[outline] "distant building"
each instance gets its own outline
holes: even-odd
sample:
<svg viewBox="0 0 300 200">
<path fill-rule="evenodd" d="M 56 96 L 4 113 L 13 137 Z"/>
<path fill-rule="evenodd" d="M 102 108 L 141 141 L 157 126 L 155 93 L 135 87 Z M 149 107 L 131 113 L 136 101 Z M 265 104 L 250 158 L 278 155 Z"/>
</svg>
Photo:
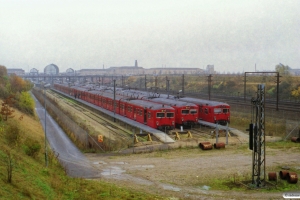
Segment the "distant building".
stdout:
<svg viewBox="0 0 300 200">
<path fill-rule="evenodd" d="M 74 69 L 70 68 L 68 68 L 65 73 L 66 75 L 70 76 L 74 76 L 75 74 L 75 73 Z"/>
<path fill-rule="evenodd" d="M 51 75 L 55 75 L 62 74 L 60 75 L 80 76 L 89 75 L 112 76 L 116 75 L 117 76 L 125 75 L 123 76 L 140 75 L 157 75 L 180 74 L 213 74 L 215 73 L 214 69 L 214 65 L 207 65 L 207 69 L 205 70 L 204 70 L 200 68 L 180 68 L 164 67 L 152 68 L 146 69 L 140 66 L 138 66 L 138 62 L 139 61 L 135 60 L 134 66 L 112 66 L 108 68 L 104 68 L 88 69 L 84 69 L 76 70 L 76 71 L 71 68 L 67 69 L 66 72 L 59 73 L 59 69 L 57 65 L 53 64 L 51 64 L 47 65 L 44 69 L 44 74 Z M 40 73 L 34 68 L 30 70 L 30 75 L 37 75 Z M 24 69 L 23 72 L 24 74 Z"/>
<path fill-rule="evenodd" d="M 36 68 L 32 68 L 29 73 L 29 75 L 33 76 L 37 76 L 39 73 L 37 69 Z"/>
<path fill-rule="evenodd" d="M 18 76 L 24 75 L 25 73 L 26 72 L 22 69 L 16 68 L 7 68 L 7 74 L 10 75 L 14 74 Z"/>
<path fill-rule="evenodd" d="M 300 69 L 289 69 L 289 73 L 292 75 L 299 76 L 300 74 Z"/>
<path fill-rule="evenodd" d="M 107 74 L 107 70 L 105 69 L 81 69 L 76 71 L 76 75 L 105 75 Z"/>
<path fill-rule="evenodd" d="M 44 69 L 44 74 L 51 75 L 58 75 L 59 73 L 59 69 L 57 65 L 53 64 L 51 64 L 47 65 Z"/>
<path fill-rule="evenodd" d="M 159 75 L 168 74 L 199 74 L 203 73 L 203 70 L 199 68 L 151 68 L 149 69 L 145 69 L 145 74 Z"/>
<path fill-rule="evenodd" d="M 215 74 L 216 72 L 214 70 L 214 65 L 207 65 L 205 72 L 205 74 Z"/>
</svg>

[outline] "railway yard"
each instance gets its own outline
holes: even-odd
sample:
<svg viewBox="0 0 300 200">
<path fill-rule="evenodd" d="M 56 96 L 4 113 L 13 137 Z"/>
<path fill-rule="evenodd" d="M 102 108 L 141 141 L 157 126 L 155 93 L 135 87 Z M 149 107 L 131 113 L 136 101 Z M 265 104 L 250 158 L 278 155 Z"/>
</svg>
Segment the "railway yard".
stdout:
<svg viewBox="0 0 300 200">
<path fill-rule="evenodd" d="M 139 142 L 134 144 L 134 138 L 131 137 L 132 130 L 122 123 L 115 123 L 77 103 L 69 100 L 53 92 L 48 92 L 48 97 L 53 98 L 64 111 L 75 116 L 77 123 L 84 123 L 89 128 L 89 132 L 96 135 L 100 133 L 104 135 L 104 140 L 109 137 L 111 145 L 115 144 L 113 140 L 127 141 L 128 145 L 119 145 L 118 149 L 112 148 L 108 148 L 113 151 L 102 153 L 85 153 L 93 167 L 99 171 L 100 177 L 99 181 L 104 180 L 124 187 L 134 188 L 134 189 L 168 197 L 168 199 L 282 199 L 283 192 L 287 190 L 300 190 L 300 183 L 287 186 L 286 181 L 282 180 L 271 183 L 265 188 L 261 190 L 251 189 L 245 186 L 243 182 L 251 180 L 251 173 L 252 153 L 248 148 L 248 137 L 245 131 L 237 130 L 230 131 L 230 137 L 228 137 L 228 145 L 223 149 L 201 150 L 198 146 L 200 142 L 208 141 L 212 143 L 216 143 L 215 133 L 213 128 L 202 126 L 184 129 L 185 132 L 190 131 L 192 138 L 185 134 L 180 134 L 180 139 L 171 144 L 163 144 L 152 136 L 152 141 L 147 141 L 147 136 L 138 138 Z M 266 172 L 273 171 L 279 172 L 284 167 L 289 167 L 291 171 L 300 172 L 300 165 L 299 158 L 300 148 L 299 143 L 275 142 L 281 139 L 267 135 L 266 162 Z M 221 132 L 217 141 L 226 143 L 225 132 Z M 174 140 L 176 135 L 169 134 Z M 180 132 L 180 128 L 171 132 Z"/>
</svg>

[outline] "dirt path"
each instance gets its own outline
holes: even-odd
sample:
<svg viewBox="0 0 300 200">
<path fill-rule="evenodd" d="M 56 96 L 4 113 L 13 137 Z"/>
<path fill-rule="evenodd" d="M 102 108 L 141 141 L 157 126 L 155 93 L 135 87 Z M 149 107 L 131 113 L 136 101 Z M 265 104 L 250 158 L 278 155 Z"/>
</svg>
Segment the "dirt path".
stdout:
<svg viewBox="0 0 300 200">
<path fill-rule="evenodd" d="M 180 149 L 169 151 L 159 151 L 150 153 L 125 155 L 121 156 L 113 156 L 102 154 L 86 154 L 91 162 L 101 173 L 103 179 L 123 186 L 158 194 L 185 199 L 278 199 L 282 199 L 283 192 L 273 193 L 269 193 L 250 190 L 235 191 L 228 189 L 221 191 L 214 188 L 218 180 L 227 180 L 230 184 L 236 177 L 236 180 L 243 180 L 251 175 L 252 156 L 251 152 L 244 147 L 238 146 L 229 146 L 225 149 L 219 150 L 203 151 L 200 149 Z M 266 161 L 267 165 L 267 172 L 277 170 L 282 166 L 289 166 L 300 173 L 299 148 L 295 152 L 291 149 L 282 150 L 268 149 Z"/>
</svg>

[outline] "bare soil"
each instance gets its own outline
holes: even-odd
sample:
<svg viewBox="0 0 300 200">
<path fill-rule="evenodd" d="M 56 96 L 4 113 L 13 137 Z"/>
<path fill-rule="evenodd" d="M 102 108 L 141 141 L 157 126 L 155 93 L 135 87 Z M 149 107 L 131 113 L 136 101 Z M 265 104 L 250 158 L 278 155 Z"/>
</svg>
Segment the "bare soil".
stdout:
<svg viewBox="0 0 300 200">
<path fill-rule="evenodd" d="M 238 186 L 238 184 L 233 184 L 240 181 L 251 180 L 252 167 L 252 152 L 248 150 L 244 145 L 230 145 L 223 149 L 216 149 L 205 151 L 197 148 L 187 149 L 189 148 L 164 151 L 155 151 L 150 153 L 117 155 L 95 154 L 86 154 L 93 164 L 101 173 L 103 179 L 119 185 L 153 193 L 183 199 L 282 199 L 283 192 L 262 192 L 258 190 L 250 190 L 243 186 Z M 289 166 L 293 170 L 300 174 L 299 147 L 287 149 L 267 149 L 266 164 L 266 173 L 273 171 L 278 172 L 284 166 Z"/>
<path fill-rule="evenodd" d="M 245 186 L 237 184 L 241 181 L 251 180 L 252 166 L 252 151 L 248 150 L 247 143 L 247 135 L 242 132 L 237 130 L 228 140 L 229 144 L 223 149 L 201 150 L 198 146 L 199 142 L 206 141 L 215 142 L 216 138 L 206 137 L 183 138 L 173 144 L 162 144 L 155 142 L 144 143 L 144 145 L 124 150 L 123 152 L 92 154 L 90 153 L 86 154 L 92 165 L 98 170 L 101 175 L 100 181 L 103 180 L 114 183 L 121 186 L 165 196 L 171 199 L 282 199 L 283 191 L 279 187 L 278 192 L 269 192 L 265 190 L 247 189 Z M 266 179 L 267 173 L 272 171 L 279 172 L 283 166 L 289 166 L 291 170 L 300 174 L 300 144 L 295 143 L 295 148 L 266 149 Z M 65 109 L 70 110 L 83 121 L 84 117 L 81 112 L 75 110 L 70 106 L 60 101 L 61 106 Z M 94 129 L 103 133 L 107 132 L 107 128 L 102 125 L 96 123 L 89 119 L 89 125 L 94 127 Z M 220 137 L 218 142 L 226 142 L 226 137 Z M 268 137 L 268 141 L 274 141 L 278 138 Z M 279 184 L 283 181 L 279 179 Z M 207 135 L 211 134 L 207 131 Z"/>
</svg>

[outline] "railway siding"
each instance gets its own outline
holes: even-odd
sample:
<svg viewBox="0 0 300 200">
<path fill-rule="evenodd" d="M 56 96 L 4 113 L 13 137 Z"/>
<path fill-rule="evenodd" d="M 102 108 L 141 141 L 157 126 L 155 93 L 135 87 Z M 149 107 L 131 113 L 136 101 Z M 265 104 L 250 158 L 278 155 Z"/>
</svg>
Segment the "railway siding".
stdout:
<svg viewBox="0 0 300 200">
<path fill-rule="evenodd" d="M 73 99 L 73 97 L 69 95 L 63 93 L 59 91 L 52 88 L 51 90 L 56 92 L 69 98 L 71 98 L 75 101 L 77 101 L 94 109 L 106 114 L 119 120 L 132 126 L 139 128 L 144 131 L 154 135 L 154 136 L 162 142 L 165 143 L 174 143 L 175 141 L 166 134 L 163 132 L 152 128 L 145 125 L 132 120 L 102 108 L 95 105 L 87 102 L 80 99 Z"/>
</svg>

